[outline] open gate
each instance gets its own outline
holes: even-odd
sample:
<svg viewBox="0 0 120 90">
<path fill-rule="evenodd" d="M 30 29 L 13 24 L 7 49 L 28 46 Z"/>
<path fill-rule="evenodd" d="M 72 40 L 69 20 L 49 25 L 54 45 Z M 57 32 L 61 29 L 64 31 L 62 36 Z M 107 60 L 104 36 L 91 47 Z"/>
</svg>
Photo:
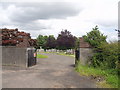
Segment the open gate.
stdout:
<svg viewBox="0 0 120 90">
<path fill-rule="evenodd" d="M 32 66 L 36 64 L 36 53 L 35 49 L 28 49 L 28 67 Z"/>
</svg>

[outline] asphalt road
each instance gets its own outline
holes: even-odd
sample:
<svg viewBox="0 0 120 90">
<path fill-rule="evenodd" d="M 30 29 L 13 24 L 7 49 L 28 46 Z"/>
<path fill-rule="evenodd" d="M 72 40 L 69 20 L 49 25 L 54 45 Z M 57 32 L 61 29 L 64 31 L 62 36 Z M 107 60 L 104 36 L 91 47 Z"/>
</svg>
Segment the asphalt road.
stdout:
<svg viewBox="0 0 120 90">
<path fill-rule="evenodd" d="M 12 67 L 6 66 L 3 67 L 2 76 L 2 87 L 5 88 L 96 88 L 96 85 L 94 81 L 92 81 L 89 77 L 81 76 L 78 73 L 74 71 L 74 59 L 73 57 L 58 55 L 51 53 L 47 54 L 45 53 L 41 53 L 48 56 L 48 58 L 46 59 L 38 59 L 37 61 L 37 65 L 27 68 Z"/>
</svg>

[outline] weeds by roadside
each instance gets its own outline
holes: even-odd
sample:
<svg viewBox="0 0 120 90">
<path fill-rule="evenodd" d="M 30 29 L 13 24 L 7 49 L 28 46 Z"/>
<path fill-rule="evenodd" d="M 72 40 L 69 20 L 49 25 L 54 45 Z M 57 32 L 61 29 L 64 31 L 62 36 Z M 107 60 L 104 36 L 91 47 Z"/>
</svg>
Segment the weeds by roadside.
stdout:
<svg viewBox="0 0 120 90">
<path fill-rule="evenodd" d="M 80 73 L 80 75 L 89 76 L 92 78 L 90 79 L 95 79 L 97 82 L 98 86 L 102 87 L 103 88 L 118 88 L 118 76 L 117 71 L 111 69 L 107 70 L 103 70 L 99 68 L 95 68 L 87 66 L 81 65 L 79 62 L 75 69 L 76 71 Z M 115 72 L 114 74 L 112 73 Z"/>
</svg>

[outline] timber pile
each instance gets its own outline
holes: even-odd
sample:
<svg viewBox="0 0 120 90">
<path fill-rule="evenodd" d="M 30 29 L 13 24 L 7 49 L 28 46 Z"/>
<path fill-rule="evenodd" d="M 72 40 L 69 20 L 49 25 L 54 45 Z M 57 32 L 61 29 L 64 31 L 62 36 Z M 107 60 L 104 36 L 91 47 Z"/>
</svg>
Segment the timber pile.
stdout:
<svg viewBox="0 0 120 90">
<path fill-rule="evenodd" d="M 31 39 L 30 33 L 27 33 L 18 31 L 18 29 L 11 29 L 3 28 L 5 29 L 0 29 L 0 33 L 1 31 L 0 36 L 1 38 L 2 36 L 2 42 L 0 42 L 1 45 L 4 46 L 10 46 L 25 47 L 36 46 L 36 40 L 35 39 Z"/>
</svg>

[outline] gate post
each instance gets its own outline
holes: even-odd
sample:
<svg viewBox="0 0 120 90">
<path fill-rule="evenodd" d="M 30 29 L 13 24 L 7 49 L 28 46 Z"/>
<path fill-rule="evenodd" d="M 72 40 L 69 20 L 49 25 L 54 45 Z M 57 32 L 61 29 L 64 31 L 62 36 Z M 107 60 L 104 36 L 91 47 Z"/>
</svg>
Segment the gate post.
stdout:
<svg viewBox="0 0 120 90">
<path fill-rule="evenodd" d="M 29 67 L 35 65 L 36 65 L 37 61 L 36 60 L 36 56 L 37 52 L 36 54 L 36 49 L 32 48 L 29 48 L 27 49 L 28 53 L 28 58 L 27 62 L 28 60 L 27 65 Z"/>
<path fill-rule="evenodd" d="M 75 51 L 75 65 L 76 67 L 80 58 L 80 50 L 77 48 Z"/>
</svg>

